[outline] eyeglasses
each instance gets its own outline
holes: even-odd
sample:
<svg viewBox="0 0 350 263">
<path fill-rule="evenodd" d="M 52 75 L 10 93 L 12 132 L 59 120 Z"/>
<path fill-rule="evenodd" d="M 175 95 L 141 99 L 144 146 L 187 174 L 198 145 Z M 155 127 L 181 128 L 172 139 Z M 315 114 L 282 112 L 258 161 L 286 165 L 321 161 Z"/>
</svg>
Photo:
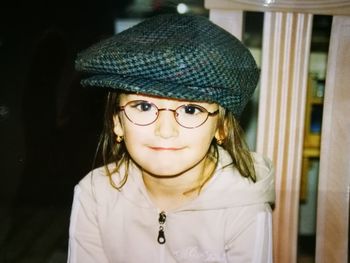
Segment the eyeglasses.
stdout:
<svg viewBox="0 0 350 263">
<path fill-rule="evenodd" d="M 133 123 L 140 126 L 145 126 L 149 125 L 153 123 L 157 120 L 160 111 L 169 111 L 173 112 L 176 122 L 181 126 L 185 128 L 196 128 L 200 126 L 205 123 L 209 116 L 214 116 L 218 114 L 219 110 L 213 112 L 209 112 L 203 107 L 199 105 L 190 103 L 190 104 L 181 105 L 175 109 L 159 108 L 154 104 L 150 102 L 143 100 L 135 100 L 129 102 L 123 106 L 118 107 L 120 111 L 124 111 L 126 117 Z"/>
</svg>

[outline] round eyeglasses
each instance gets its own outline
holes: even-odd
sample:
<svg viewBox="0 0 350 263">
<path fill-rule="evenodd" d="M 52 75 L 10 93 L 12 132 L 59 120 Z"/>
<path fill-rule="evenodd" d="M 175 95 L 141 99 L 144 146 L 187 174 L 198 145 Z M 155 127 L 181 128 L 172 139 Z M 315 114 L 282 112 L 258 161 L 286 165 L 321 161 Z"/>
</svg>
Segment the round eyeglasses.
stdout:
<svg viewBox="0 0 350 263">
<path fill-rule="evenodd" d="M 127 103 L 123 106 L 118 107 L 120 111 L 124 111 L 125 116 L 133 123 L 140 126 L 145 126 L 149 125 L 153 123 L 157 120 L 160 111 L 169 111 L 173 112 L 176 122 L 181 126 L 185 128 L 196 128 L 200 126 L 205 123 L 209 116 L 214 116 L 218 114 L 219 110 L 213 112 L 209 112 L 203 107 L 199 105 L 190 103 L 190 104 L 181 105 L 175 109 L 159 108 L 154 104 L 150 102 L 142 100 L 135 100 Z"/>
</svg>

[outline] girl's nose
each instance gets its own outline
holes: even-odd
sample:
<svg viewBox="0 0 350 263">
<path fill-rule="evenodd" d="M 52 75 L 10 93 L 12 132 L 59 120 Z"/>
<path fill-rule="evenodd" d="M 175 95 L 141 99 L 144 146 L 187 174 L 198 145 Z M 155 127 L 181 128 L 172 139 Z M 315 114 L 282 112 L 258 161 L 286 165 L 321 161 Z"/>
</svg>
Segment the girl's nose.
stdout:
<svg viewBox="0 0 350 263">
<path fill-rule="evenodd" d="M 157 121 L 156 119 L 155 128 L 155 135 L 164 138 L 169 138 L 178 136 L 179 129 L 179 125 L 176 121 L 175 119 L 174 112 L 170 111 L 160 111 L 159 114 Z"/>
</svg>

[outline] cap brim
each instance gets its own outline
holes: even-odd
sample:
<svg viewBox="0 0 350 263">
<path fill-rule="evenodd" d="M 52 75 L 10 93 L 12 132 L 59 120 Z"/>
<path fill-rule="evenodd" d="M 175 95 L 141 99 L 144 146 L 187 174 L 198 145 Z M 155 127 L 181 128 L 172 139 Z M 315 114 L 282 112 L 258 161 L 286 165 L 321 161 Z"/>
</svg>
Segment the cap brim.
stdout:
<svg viewBox="0 0 350 263">
<path fill-rule="evenodd" d="M 216 88 L 214 87 L 198 87 L 188 86 L 172 82 L 166 82 L 162 81 L 139 78 L 117 75 L 107 74 L 109 75 L 95 75 L 82 80 L 81 83 L 84 86 L 91 86 L 102 87 L 114 90 L 124 90 L 128 92 L 134 92 L 136 93 L 162 97 L 198 101 L 214 102 L 219 103 L 223 97 L 232 96 L 232 91 L 228 90 L 226 95 L 225 89 L 221 87 Z"/>
</svg>

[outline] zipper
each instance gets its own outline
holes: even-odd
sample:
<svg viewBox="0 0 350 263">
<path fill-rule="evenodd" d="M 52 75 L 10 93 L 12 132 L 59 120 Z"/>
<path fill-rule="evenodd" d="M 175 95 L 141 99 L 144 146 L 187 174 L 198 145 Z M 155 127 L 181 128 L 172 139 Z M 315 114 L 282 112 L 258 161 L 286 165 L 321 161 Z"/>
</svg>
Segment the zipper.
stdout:
<svg viewBox="0 0 350 263">
<path fill-rule="evenodd" d="M 159 214 L 158 223 L 159 221 L 159 229 L 158 236 L 157 240 L 159 244 L 164 244 L 166 242 L 165 233 L 164 235 L 164 230 L 166 219 L 166 213 L 163 211 L 162 210 Z"/>
</svg>

